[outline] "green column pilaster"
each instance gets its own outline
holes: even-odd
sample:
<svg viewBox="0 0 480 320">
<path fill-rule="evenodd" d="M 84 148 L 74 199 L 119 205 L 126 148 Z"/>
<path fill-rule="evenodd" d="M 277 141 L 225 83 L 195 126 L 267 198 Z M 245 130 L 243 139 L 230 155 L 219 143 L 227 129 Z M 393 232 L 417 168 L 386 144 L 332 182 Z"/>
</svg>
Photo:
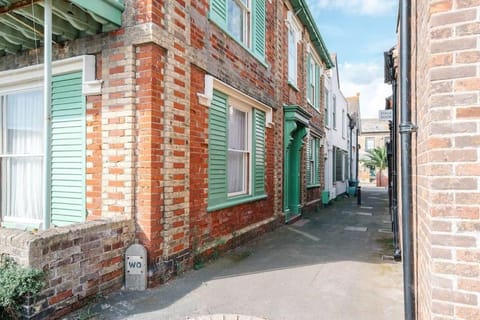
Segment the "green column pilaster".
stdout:
<svg viewBox="0 0 480 320">
<path fill-rule="evenodd" d="M 304 143 L 304 139 L 307 134 L 307 129 L 311 115 L 298 106 L 284 106 L 284 211 L 287 222 L 291 217 L 301 213 L 300 207 L 301 205 L 300 197 L 301 183 L 300 179 L 301 169 L 301 151 Z"/>
</svg>

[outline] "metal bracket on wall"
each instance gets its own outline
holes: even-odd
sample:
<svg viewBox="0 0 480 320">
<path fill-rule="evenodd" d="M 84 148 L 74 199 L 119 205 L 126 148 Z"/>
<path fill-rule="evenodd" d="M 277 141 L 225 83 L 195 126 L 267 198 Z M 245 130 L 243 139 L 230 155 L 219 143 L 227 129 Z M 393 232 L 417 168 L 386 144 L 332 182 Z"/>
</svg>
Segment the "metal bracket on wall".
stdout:
<svg viewBox="0 0 480 320">
<path fill-rule="evenodd" d="M 418 126 L 412 123 L 404 123 L 399 125 L 399 133 L 408 133 L 417 132 Z"/>
</svg>

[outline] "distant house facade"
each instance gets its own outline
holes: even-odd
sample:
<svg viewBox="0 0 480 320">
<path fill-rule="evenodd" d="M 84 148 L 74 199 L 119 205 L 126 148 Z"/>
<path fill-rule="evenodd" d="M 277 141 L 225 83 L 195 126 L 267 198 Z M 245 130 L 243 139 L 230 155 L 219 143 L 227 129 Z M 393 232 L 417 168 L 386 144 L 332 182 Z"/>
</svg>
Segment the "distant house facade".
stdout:
<svg viewBox="0 0 480 320">
<path fill-rule="evenodd" d="M 355 181 L 355 187 L 359 178 L 359 141 L 361 121 L 360 104 L 360 95 L 358 92 L 356 96 L 347 97 L 348 123 L 349 132 L 348 137 L 349 145 L 349 180 Z"/>
<path fill-rule="evenodd" d="M 37 302 L 35 317 L 59 317 L 96 295 L 120 288 L 123 283 L 125 249 L 134 242 L 142 244 L 148 251 L 148 285 L 153 286 L 191 266 L 196 257 L 209 257 L 214 249 L 225 250 L 299 216 L 303 211 L 319 204 L 321 192 L 324 188 L 324 74 L 333 64 L 305 1 L 237 1 L 217 0 L 188 2 L 178 1 L 151 1 L 151 6 L 135 0 L 86 2 L 73 0 L 68 2 L 53 1 L 53 44 L 50 69 L 44 38 L 27 27 L 9 37 L 0 33 L 0 114 L 2 119 L 0 223 L 1 253 L 7 253 L 21 264 L 45 270 L 49 274 L 48 287 Z M 14 5 L 0 6 L 1 28 L 18 28 L 18 21 L 38 21 L 35 14 L 49 12 L 48 5 L 41 2 L 10 1 Z M 51 94 L 44 80 L 46 68 L 52 71 Z"/>
<path fill-rule="evenodd" d="M 373 119 L 361 119 L 361 123 L 359 141 L 359 161 L 366 159 L 367 151 L 371 151 L 377 148 L 385 148 L 387 143 L 390 141 L 390 137 L 388 121 Z M 359 166 L 359 181 L 365 183 L 376 183 L 377 177 L 377 170 L 374 168 L 369 168 L 360 163 Z M 386 177 L 387 173 L 386 170 L 381 174 L 383 175 L 381 185 L 386 187 Z"/>
<path fill-rule="evenodd" d="M 325 160 L 325 189 L 328 193 L 330 201 L 337 196 L 347 192 L 350 154 L 349 147 L 349 133 L 348 110 L 347 101 L 340 89 L 340 82 L 338 70 L 337 56 L 334 53 L 332 56 L 335 66 L 326 73 L 325 88 L 325 123 L 326 137 Z"/>
</svg>

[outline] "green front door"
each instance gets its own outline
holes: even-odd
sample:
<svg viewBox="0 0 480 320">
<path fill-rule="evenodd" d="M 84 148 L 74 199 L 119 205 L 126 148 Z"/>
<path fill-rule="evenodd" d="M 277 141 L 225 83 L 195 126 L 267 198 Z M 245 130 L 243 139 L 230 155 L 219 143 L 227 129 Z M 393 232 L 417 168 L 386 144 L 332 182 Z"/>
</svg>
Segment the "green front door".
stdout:
<svg viewBox="0 0 480 320">
<path fill-rule="evenodd" d="M 286 221 L 288 221 L 301 213 L 301 153 L 304 143 L 304 139 L 307 134 L 307 129 L 310 115 L 298 106 L 284 106 L 285 119 L 284 126 L 284 210 Z"/>
</svg>

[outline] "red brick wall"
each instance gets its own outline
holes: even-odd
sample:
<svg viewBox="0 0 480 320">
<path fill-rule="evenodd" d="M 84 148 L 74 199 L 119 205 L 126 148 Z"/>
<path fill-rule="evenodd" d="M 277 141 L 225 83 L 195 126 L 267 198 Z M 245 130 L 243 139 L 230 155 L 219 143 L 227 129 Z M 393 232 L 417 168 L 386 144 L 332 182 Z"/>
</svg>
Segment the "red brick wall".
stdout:
<svg viewBox="0 0 480 320">
<path fill-rule="evenodd" d="M 87 220 L 94 220 L 101 217 L 101 213 L 102 171 L 102 153 L 101 149 L 102 139 L 102 133 L 101 110 L 102 110 L 101 95 L 96 96 L 87 96 L 86 105 L 86 153 L 86 197 Z M 96 55 L 96 79 L 101 79 L 102 65 L 101 55 Z"/>
<path fill-rule="evenodd" d="M 31 305 L 31 319 L 58 319 L 70 312 L 88 303 L 98 295 L 107 294 L 122 287 L 124 272 L 124 253 L 127 247 L 133 243 L 134 235 L 134 228 L 132 220 L 119 218 L 90 221 L 86 223 L 31 233 L 27 233 L 21 230 L 5 229 L 0 229 L 0 243 L 6 244 L 0 247 L 0 253 L 5 253 L 16 260 L 21 266 L 43 270 L 46 276 L 46 286 Z"/>
<path fill-rule="evenodd" d="M 480 202 L 479 184 L 480 166 L 479 146 L 480 142 L 480 106 L 479 102 L 480 74 L 480 63 L 478 51 L 480 5 L 479 1 L 446 0 L 442 1 L 419 1 L 413 11 L 414 23 L 413 56 L 413 122 L 418 124 L 418 131 L 416 135 L 413 161 L 414 177 L 414 212 L 416 219 L 416 267 L 417 309 L 418 319 L 480 319 L 480 240 L 479 236 Z"/>
<path fill-rule="evenodd" d="M 152 22 L 158 25 L 162 25 L 164 17 L 164 0 L 135 0 L 135 17 L 136 23 L 140 24 L 145 23 Z"/>
<path fill-rule="evenodd" d="M 197 67 L 192 67 L 191 71 L 190 116 L 190 164 L 190 191 L 192 195 L 190 199 L 190 243 L 194 251 L 224 236 L 230 236 L 241 229 L 274 216 L 274 196 L 273 173 L 274 167 L 273 128 L 266 128 L 266 189 L 267 199 L 248 203 L 212 212 L 207 212 L 208 192 L 208 120 L 209 116 L 208 107 L 199 104 L 197 93 L 204 92 L 205 72 Z"/>
<path fill-rule="evenodd" d="M 164 88 L 163 75 L 165 50 L 152 43 L 148 43 L 136 47 L 137 118 L 138 124 L 138 134 L 137 138 L 139 151 L 136 177 L 137 187 L 136 236 L 149 252 L 149 265 L 163 255 L 162 246 L 163 216 L 162 207 L 164 203 L 163 194 L 163 189 L 161 182 L 164 178 L 162 172 L 164 154 L 163 149 L 163 110 L 164 102 L 162 98 Z"/>
<path fill-rule="evenodd" d="M 210 74 L 250 96 L 275 108 L 279 107 L 274 100 L 275 94 L 274 89 L 276 78 L 272 75 L 276 67 L 275 54 L 275 32 L 274 27 L 276 2 L 266 1 L 266 65 L 260 61 L 244 48 L 208 19 L 209 1 L 195 1 L 191 3 L 190 35 L 191 44 L 195 48 L 192 61 L 196 65 Z"/>
</svg>

